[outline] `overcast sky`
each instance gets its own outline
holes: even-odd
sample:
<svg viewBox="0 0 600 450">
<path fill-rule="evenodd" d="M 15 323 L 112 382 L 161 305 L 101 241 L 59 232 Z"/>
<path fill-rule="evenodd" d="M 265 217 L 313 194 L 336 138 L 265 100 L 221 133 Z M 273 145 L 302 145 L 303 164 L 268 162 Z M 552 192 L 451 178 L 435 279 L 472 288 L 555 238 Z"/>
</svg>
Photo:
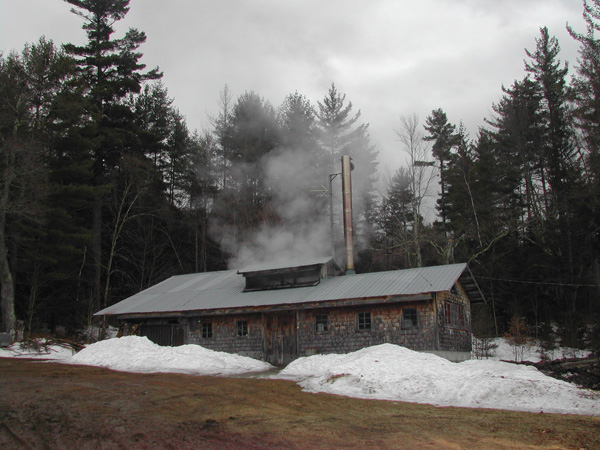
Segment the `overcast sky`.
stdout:
<svg viewBox="0 0 600 450">
<path fill-rule="evenodd" d="M 278 107 L 286 95 L 296 91 L 307 96 L 315 104 L 325 96 L 332 82 L 362 114 L 362 120 L 369 123 L 372 141 L 380 152 L 380 170 L 396 169 L 404 158 L 394 132 L 402 115 L 418 114 L 422 124 L 432 110 L 441 107 L 453 123 L 463 122 L 473 137 L 485 117 L 491 117 L 491 106 L 501 98 L 501 85 L 509 86 L 524 75 L 525 48 L 534 50 L 540 27 L 547 26 L 551 35 L 558 37 L 562 50 L 560 59 L 576 66 L 578 44 L 569 37 L 565 28 L 566 22 L 584 32 L 582 0 L 167 0 L 132 0 L 130 13 L 118 25 L 116 37 L 121 37 L 129 26 L 144 31 L 149 39 L 141 49 L 148 68 L 159 66 L 164 73 L 164 82 L 177 107 L 187 118 L 189 128 L 202 130 L 210 125 L 206 115 L 217 112 L 219 93 L 227 83 L 234 98 L 251 89 Z M 57 43 L 84 43 L 86 38 L 81 19 L 69 12 L 71 6 L 61 0 L 0 0 L 0 51 L 21 50 L 25 43 L 35 42 L 43 35 Z"/>
</svg>

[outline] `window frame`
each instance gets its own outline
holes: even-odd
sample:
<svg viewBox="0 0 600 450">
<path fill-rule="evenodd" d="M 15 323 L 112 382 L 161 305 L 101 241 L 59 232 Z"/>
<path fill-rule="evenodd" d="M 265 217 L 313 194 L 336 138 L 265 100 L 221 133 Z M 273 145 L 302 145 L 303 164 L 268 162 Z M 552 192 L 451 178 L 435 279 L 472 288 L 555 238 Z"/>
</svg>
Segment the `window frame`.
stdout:
<svg viewBox="0 0 600 450">
<path fill-rule="evenodd" d="M 242 319 L 238 320 L 236 320 L 236 331 L 237 337 L 245 337 L 249 336 L 249 333 L 248 320 Z"/>
<path fill-rule="evenodd" d="M 402 329 L 413 329 L 418 328 L 419 324 L 419 316 L 417 308 L 410 307 L 408 308 L 402 308 Z"/>
<path fill-rule="evenodd" d="M 366 332 L 371 331 L 373 327 L 372 322 L 372 315 L 370 311 L 363 311 L 357 313 L 357 331 L 362 332 Z"/>
<path fill-rule="evenodd" d="M 209 339 L 213 338 L 213 325 L 212 321 L 201 321 L 201 335 L 202 339 Z"/>
<path fill-rule="evenodd" d="M 314 314 L 315 322 L 315 333 L 325 333 L 329 332 L 329 314 L 327 313 L 316 313 Z M 321 329 L 319 329 L 320 327 L 321 325 Z"/>
<path fill-rule="evenodd" d="M 466 325 L 465 309 L 465 305 L 458 303 L 448 301 L 444 301 L 444 321 L 445 325 L 457 328 L 464 328 Z"/>
</svg>

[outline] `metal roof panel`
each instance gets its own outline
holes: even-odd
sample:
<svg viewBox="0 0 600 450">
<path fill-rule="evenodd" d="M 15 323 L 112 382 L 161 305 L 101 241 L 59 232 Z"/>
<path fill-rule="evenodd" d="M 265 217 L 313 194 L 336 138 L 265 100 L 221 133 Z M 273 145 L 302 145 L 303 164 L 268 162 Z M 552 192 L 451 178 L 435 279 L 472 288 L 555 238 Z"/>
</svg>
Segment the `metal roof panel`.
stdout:
<svg viewBox="0 0 600 450">
<path fill-rule="evenodd" d="M 244 292 L 245 282 L 243 275 L 234 270 L 193 274 L 173 277 L 101 311 L 94 315 L 112 315 L 163 312 L 177 312 L 308 303 L 324 301 L 371 298 L 394 296 L 409 296 L 450 290 L 467 268 L 466 263 L 450 265 L 342 276 L 322 279 L 319 284 L 313 286 Z"/>
</svg>

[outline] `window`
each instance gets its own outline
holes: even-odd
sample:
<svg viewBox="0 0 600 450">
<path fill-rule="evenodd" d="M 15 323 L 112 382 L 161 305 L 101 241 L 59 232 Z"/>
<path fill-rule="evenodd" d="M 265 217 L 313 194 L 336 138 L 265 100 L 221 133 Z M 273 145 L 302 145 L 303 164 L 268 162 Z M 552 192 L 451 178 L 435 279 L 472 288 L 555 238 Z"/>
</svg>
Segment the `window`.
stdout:
<svg viewBox="0 0 600 450">
<path fill-rule="evenodd" d="M 444 307 L 445 325 L 457 326 L 461 327 L 465 325 L 464 309 L 464 305 L 447 302 L 444 302 Z"/>
<path fill-rule="evenodd" d="M 451 304 L 447 302 L 445 302 L 444 305 L 444 311 L 445 323 L 446 325 L 450 325 L 452 323 L 452 319 Z"/>
<path fill-rule="evenodd" d="M 418 325 L 418 316 L 416 308 L 404 308 L 402 311 L 402 329 L 416 328 Z"/>
<path fill-rule="evenodd" d="M 328 330 L 328 314 L 324 313 L 320 313 L 322 314 L 315 314 L 315 332 L 327 332 Z"/>
<path fill-rule="evenodd" d="M 212 322 L 202 322 L 201 325 L 201 334 L 202 338 L 212 338 L 213 336 Z"/>
<path fill-rule="evenodd" d="M 237 335 L 241 337 L 246 336 L 248 336 L 248 324 L 247 320 L 237 320 L 236 323 Z"/>
<path fill-rule="evenodd" d="M 362 313 L 358 313 L 358 330 L 370 330 L 371 328 L 371 313 L 369 312 L 360 312 Z"/>
</svg>

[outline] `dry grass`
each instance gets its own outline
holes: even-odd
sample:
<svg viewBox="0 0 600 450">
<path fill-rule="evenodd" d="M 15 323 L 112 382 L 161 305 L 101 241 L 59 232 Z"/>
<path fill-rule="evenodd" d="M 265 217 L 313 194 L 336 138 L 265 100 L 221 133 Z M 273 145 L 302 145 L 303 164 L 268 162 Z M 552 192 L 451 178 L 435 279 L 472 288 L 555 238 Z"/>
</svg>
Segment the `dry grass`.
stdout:
<svg viewBox="0 0 600 450">
<path fill-rule="evenodd" d="M 343 449 L 366 448 L 399 449 L 600 449 L 600 419 L 584 416 L 522 413 L 493 410 L 436 407 L 396 402 L 351 399 L 332 395 L 303 393 L 297 385 L 288 381 L 242 378 L 238 379 L 165 374 L 127 374 L 96 368 L 0 359 L 0 448 L 157 449 L 277 448 L 290 449 Z"/>
</svg>

